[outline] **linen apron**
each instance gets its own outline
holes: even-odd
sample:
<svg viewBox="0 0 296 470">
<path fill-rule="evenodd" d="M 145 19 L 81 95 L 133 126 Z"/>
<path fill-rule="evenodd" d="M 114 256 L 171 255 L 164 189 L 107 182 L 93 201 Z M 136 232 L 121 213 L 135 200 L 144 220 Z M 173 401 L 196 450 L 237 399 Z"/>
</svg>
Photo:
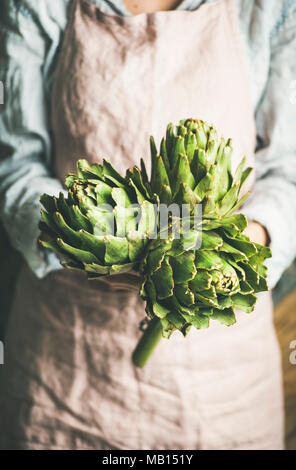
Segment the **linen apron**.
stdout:
<svg viewBox="0 0 296 470">
<path fill-rule="evenodd" d="M 113 291 L 98 281 L 87 281 L 83 273 L 63 270 L 38 281 L 25 267 L 20 277 L 7 335 L 1 390 L 1 425 L 5 431 L 1 448 L 69 449 L 281 449 L 283 445 L 281 362 L 272 320 L 272 307 L 270 293 L 261 294 L 253 314 L 237 313 L 237 324 L 228 328 L 212 320 L 209 330 L 196 331 L 193 327 L 186 339 L 177 331 L 169 340 L 163 339 L 144 369 L 135 368 L 130 357 L 141 335 L 138 324 L 145 317 L 144 304 L 136 293 Z M 106 15 L 88 1 L 78 0 L 73 2 L 53 85 L 52 98 L 52 126 L 55 148 L 54 173 L 63 180 L 66 173 L 73 170 L 77 159 L 84 156 L 92 163 L 106 157 L 121 171 L 135 164 L 143 157 L 149 166 L 149 135 L 154 135 L 158 141 L 165 131 L 166 124 L 187 117 L 201 118 L 214 124 L 224 136 L 233 138 L 235 167 L 244 154 L 248 156 L 248 164 L 253 165 L 256 134 L 244 51 L 241 44 L 234 0 L 223 0 L 203 5 L 195 11 L 168 11 L 129 17 Z"/>
</svg>

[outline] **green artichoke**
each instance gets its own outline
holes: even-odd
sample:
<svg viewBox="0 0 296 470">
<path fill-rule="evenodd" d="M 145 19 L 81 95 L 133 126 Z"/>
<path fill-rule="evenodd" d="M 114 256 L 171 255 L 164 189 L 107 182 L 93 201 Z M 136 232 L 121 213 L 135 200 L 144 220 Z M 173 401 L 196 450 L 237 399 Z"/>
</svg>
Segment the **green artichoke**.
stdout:
<svg viewBox="0 0 296 470">
<path fill-rule="evenodd" d="M 262 263 L 271 255 L 270 249 L 251 242 L 249 238 L 242 233 L 247 225 L 247 219 L 241 214 L 233 214 L 248 196 L 238 199 L 242 185 L 251 172 L 251 168 L 244 169 L 245 159 L 241 162 L 233 175 L 231 171 L 231 159 L 232 149 L 231 140 L 218 139 L 217 131 L 200 120 L 189 119 L 182 121 L 175 129 L 171 124 L 167 127 L 166 138 L 162 138 L 159 155 L 152 137 L 151 140 L 151 178 L 150 183 L 144 179 L 151 193 L 157 193 L 162 204 L 169 205 L 188 206 L 190 221 L 180 232 L 181 223 L 172 215 L 168 227 L 159 226 L 158 239 L 150 241 L 140 266 L 143 281 L 140 293 L 146 304 L 146 312 L 151 321 L 134 353 L 134 361 L 139 367 L 144 365 L 161 337 L 169 337 L 174 330 L 180 330 L 185 336 L 193 325 L 197 329 L 208 328 L 211 320 L 216 320 L 228 326 L 236 323 L 234 308 L 251 313 L 257 300 L 255 293 L 268 290 L 266 279 L 266 269 Z M 202 219 L 194 219 L 193 214 L 198 204 L 202 205 Z M 163 230 L 168 236 L 161 237 Z"/>
<path fill-rule="evenodd" d="M 146 312 L 150 318 L 158 317 L 161 323 L 164 336 L 169 337 L 176 328 L 186 335 L 191 326 L 201 329 L 209 327 L 209 319 L 217 320 L 228 326 L 235 323 L 235 308 L 249 313 L 253 311 L 256 300 L 256 293 L 268 289 L 266 279 L 266 268 L 261 264 L 265 259 L 271 256 L 270 249 L 251 242 L 248 237 L 241 233 L 247 225 L 246 219 L 241 213 L 219 220 L 203 220 L 200 225 L 175 238 L 173 229 L 167 239 L 152 240 L 147 248 L 147 253 L 140 266 L 144 279 L 141 290 L 141 295 L 146 301 Z M 201 244 L 200 248 L 195 249 L 200 238 Z"/>
<path fill-rule="evenodd" d="M 245 195 L 239 202 L 238 198 L 241 187 L 252 170 L 250 167 L 244 170 L 245 160 L 244 158 L 233 176 L 231 170 L 232 140 L 218 139 L 218 134 L 214 127 L 210 126 L 201 120 L 188 119 L 181 122 L 175 129 L 172 123 L 168 125 L 165 138 L 161 141 L 159 155 L 152 136 L 150 141 L 151 151 L 151 178 L 150 182 L 151 192 L 158 194 L 161 203 L 169 205 L 175 202 L 179 205 L 188 204 L 193 211 L 196 204 L 203 204 L 203 218 L 219 218 L 227 216 L 236 211 L 248 195 Z M 142 169 L 144 165 L 142 161 Z"/>
<path fill-rule="evenodd" d="M 41 195 L 41 202 L 45 209 L 41 211 L 42 219 L 42 230 L 46 232 L 50 240 L 41 242 L 43 246 L 57 252 L 65 261 L 64 266 L 68 268 L 85 270 L 90 280 L 102 276 L 123 273 L 136 268 L 137 264 L 143 255 L 143 251 L 156 227 L 156 215 L 152 196 L 145 187 L 141 180 L 140 172 L 136 169 L 130 170 L 124 179 L 111 165 L 108 161 L 104 161 L 103 165 L 97 164 L 90 166 L 86 160 L 79 160 L 77 164 L 77 174 L 69 174 L 65 181 L 68 191 L 67 198 L 61 192 L 58 198 L 45 194 Z"/>
</svg>

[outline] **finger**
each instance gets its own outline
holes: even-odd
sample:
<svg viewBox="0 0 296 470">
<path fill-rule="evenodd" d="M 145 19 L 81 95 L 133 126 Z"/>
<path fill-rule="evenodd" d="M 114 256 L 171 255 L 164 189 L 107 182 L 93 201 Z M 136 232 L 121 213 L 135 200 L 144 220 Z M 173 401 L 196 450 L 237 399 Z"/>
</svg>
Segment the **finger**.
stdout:
<svg viewBox="0 0 296 470">
<path fill-rule="evenodd" d="M 126 274 L 124 275 L 114 275 L 106 277 L 105 276 L 105 281 L 114 289 L 122 289 L 127 290 L 138 291 L 140 286 L 140 282 L 141 280 L 139 276 L 136 276 L 132 274 Z"/>
</svg>

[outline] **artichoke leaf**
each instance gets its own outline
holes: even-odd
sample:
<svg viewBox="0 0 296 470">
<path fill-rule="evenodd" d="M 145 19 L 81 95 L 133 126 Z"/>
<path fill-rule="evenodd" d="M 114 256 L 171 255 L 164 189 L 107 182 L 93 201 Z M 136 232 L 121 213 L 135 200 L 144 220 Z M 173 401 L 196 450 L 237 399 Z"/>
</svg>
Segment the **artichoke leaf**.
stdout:
<svg viewBox="0 0 296 470">
<path fill-rule="evenodd" d="M 61 265 L 65 268 L 75 270 L 81 271 L 84 267 L 83 263 L 78 262 L 73 260 L 66 262 L 61 262 Z"/>
<path fill-rule="evenodd" d="M 48 226 L 52 233 L 57 234 L 59 234 L 59 232 L 58 228 L 54 222 L 52 214 L 49 213 L 42 209 L 41 210 L 41 217 L 45 224 Z"/>
<path fill-rule="evenodd" d="M 103 173 L 104 177 L 114 183 L 119 187 L 124 188 L 126 187 L 126 179 L 119 174 L 114 168 L 108 160 L 104 159 L 103 162 Z"/>
<path fill-rule="evenodd" d="M 171 311 L 166 317 L 166 318 L 175 328 L 180 330 L 184 327 L 185 323 L 185 321 L 182 315 L 177 311 Z"/>
<path fill-rule="evenodd" d="M 224 253 L 230 254 L 232 255 L 234 260 L 237 261 L 249 260 L 248 259 L 248 258 L 244 252 L 240 251 L 239 250 L 228 243 L 224 241 L 223 242 L 223 243 L 219 250 L 220 251 Z"/>
<path fill-rule="evenodd" d="M 145 184 L 143 178 L 147 176 L 143 175 L 137 166 L 134 166 L 134 167 L 128 170 L 127 171 L 127 178 L 128 180 L 132 180 L 133 183 L 137 188 L 140 194 L 142 194 L 144 198 L 143 202 L 145 199 L 150 201 L 150 200 L 152 196 L 152 192 L 150 188 L 150 185 Z M 145 165 L 143 161 L 142 166 Z"/>
<path fill-rule="evenodd" d="M 108 265 L 118 264 L 127 262 L 129 258 L 128 257 L 129 250 L 128 249 L 128 241 L 126 238 L 116 237 L 112 235 L 108 235 L 103 238 L 105 245 L 105 264 Z"/>
<path fill-rule="evenodd" d="M 105 255 L 105 246 L 104 237 L 101 237 L 93 235 L 82 229 L 79 232 L 81 243 L 81 249 L 88 251 L 94 254 L 98 259 L 100 263 L 103 263 Z"/>
<path fill-rule="evenodd" d="M 147 277 L 144 281 L 142 285 L 142 289 L 144 293 L 144 296 L 147 300 L 148 298 L 151 304 L 152 304 L 156 303 L 157 299 L 157 295 L 155 286 L 153 282 L 150 277 Z"/>
<path fill-rule="evenodd" d="M 136 231 L 131 230 L 127 233 L 128 249 L 128 255 L 131 262 L 135 262 L 140 259 L 140 257 L 144 249 L 145 244 L 144 243 L 143 235 Z"/>
<path fill-rule="evenodd" d="M 236 323 L 236 318 L 234 312 L 232 308 L 228 308 L 228 309 L 221 310 L 217 310 L 215 309 L 213 313 L 210 318 L 212 319 L 210 320 L 216 320 L 223 324 L 227 326 L 230 326 Z"/>
<path fill-rule="evenodd" d="M 200 203 L 203 200 L 207 194 L 211 193 L 212 187 L 214 183 L 214 176 L 210 174 L 206 174 L 200 181 L 194 189 L 194 193 L 195 193 Z"/>
<path fill-rule="evenodd" d="M 137 218 L 139 214 L 139 208 L 135 208 L 131 207 L 126 208 L 118 206 L 116 206 L 113 211 L 114 216 L 116 224 L 116 236 L 121 237 L 125 237 L 129 231 L 137 231 Z"/>
<path fill-rule="evenodd" d="M 196 312 L 194 316 L 190 316 L 182 313 L 183 318 L 197 329 L 205 329 L 209 327 L 209 317 L 206 315 L 201 314 L 200 312 Z"/>
<path fill-rule="evenodd" d="M 167 174 L 169 174 L 170 170 L 170 164 L 167 152 L 167 150 L 165 138 L 162 138 L 160 146 L 160 154 L 162 158 Z"/>
<path fill-rule="evenodd" d="M 117 274 L 121 274 L 129 272 L 135 268 L 136 263 L 132 262 L 133 263 L 115 264 L 111 265 L 109 270 L 109 274 L 112 275 Z"/>
<path fill-rule="evenodd" d="M 242 174 L 240 181 L 240 189 L 241 189 L 244 183 L 249 176 L 250 174 L 253 170 L 253 168 L 249 167 L 245 169 Z"/>
<path fill-rule="evenodd" d="M 170 309 L 167 308 L 160 303 L 158 302 L 154 302 L 153 305 L 153 312 L 157 317 L 161 319 L 166 317 L 170 312 Z"/>
<path fill-rule="evenodd" d="M 122 208 L 129 208 L 132 203 L 132 202 L 126 189 L 124 188 L 112 188 L 111 193 L 112 198 L 116 205 Z"/>
<path fill-rule="evenodd" d="M 114 202 L 111 196 L 112 191 L 113 187 L 108 184 L 102 181 L 98 181 L 96 184 L 95 189 L 97 205 L 99 206 L 100 205 L 109 204 L 113 206 Z"/>
<path fill-rule="evenodd" d="M 180 284 L 175 284 L 174 289 L 174 293 L 176 297 L 182 306 L 183 305 L 189 307 L 193 305 L 195 301 L 195 298 L 193 292 L 191 292 L 188 286 L 188 284 L 184 283 L 183 284 L 179 283 Z"/>
<path fill-rule="evenodd" d="M 197 249 L 201 244 L 202 236 L 202 232 L 197 230 L 188 230 L 179 238 L 174 239 L 170 250 L 168 250 L 167 254 L 174 256 L 178 256 L 188 251 Z"/>
<path fill-rule="evenodd" d="M 165 299 L 173 295 L 173 288 L 174 284 L 173 277 L 173 271 L 171 267 L 167 258 L 164 258 L 161 267 L 156 271 L 151 276 L 155 286 L 158 300 Z"/>
<path fill-rule="evenodd" d="M 239 186 L 241 185 L 241 181 L 244 167 L 246 162 L 246 157 L 244 157 L 239 164 L 236 169 L 233 180 L 233 185 L 234 185 L 238 184 Z"/>
<path fill-rule="evenodd" d="M 190 289 L 195 293 L 199 293 L 200 291 L 209 289 L 211 285 L 212 277 L 209 272 L 204 270 L 198 269 L 196 274 L 193 279 L 189 282 Z"/>
<path fill-rule="evenodd" d="M 164 163 L 161 156 L 160 155 L 156 155 L 154 159 L 153 172 L 152 171 L 151 182 L 151 188 L 153 192 L 155 192 L 159 193 L 161 189 L 164 185 L 169 186 L 170 184 L 166 168 L 165 167 Z"/>
<path fill-rule="evenodd" d="M 222 268 L 224 264 L 221 257 L 215 252 L 211 251 L 197 251 L 196 254 L 195 260 L 197 268 L 198 269 L 205 269 L 210 271 L 213 270 L 218 270 Z"/>
<path fill-rule="evenodd" d="M 257 254 L 257 249 L 255 245 L 255 244 L 250 241 L 245 240 L 228 236 L 226 238 L 227 243 L 235 248 L 242 253 L 244 253 L 248 258 L 256 254 Z"/>
<path fill-rule="evenodd" d="M 178 192 L 181 184 L 182 183 L 186 183 L 192 190 L 195 185 L 195 178 L 191 172 L 190 165 L 188 159 L 186 155 L 182 153 L 180 153 L 171 172 L 170 178 L 173 196 L 173 199 Z"/>
<path fill-rule="evenodd" d="M 195 264 L 195 254 L 193 251 L 189 251 L 182 254 L 183 255 L 172 257 L 170 259 L 170 263 L 173 269 L 174 282 L 177 284 L 187 282 L 191 280 L 195 277 L 197 271 Z"/>
<path fill-rule="evenodd" d="M 72 205 L 71 207 L 70 205 L 69 211 L 70 225 L 76 230 L 84 229 L 86 231 L 92 233 L 93 229 L 92 225 L 86 216 L 81 212 L 80 208 L 76 205 Z"/>
<path fill-rule="evenodd" d="M 208 297 L 203 296 L 201 293 L 196 293 L 195 296 L 196 301 L 202 305 L 200 306 L 204 306 L 213 307 L 219 308 L 219 304 L 217 299 L 215 299 Z M 203 290 L 202 292 L 204 292 Z"/>
<path fill-rule="evenodd" d="M 109 273 L 110 267 L 108 266 L 101 265 L 98 263 L 84 263 L 84 267 L 87 273 L 90 273 L 100 275 L 109 275 Z"/>
<path fill-rule="evenodd" d="M 105 210 L 97 207 L 91 209 L 87 211 L 86 215 L 88 219 L 92 225 L 94 235 L 103 236 L 109 234 L 115 234 L 115 215 L 113 211 Z"/>
<path fill-rule="evenodd" d="M 184 141 L 185 147 L 185 152 L 188 158 L 189 162 L 190 163 L 191 163 L 193 159 L 196 146 L 197 145 L 196 140 L 195 134 L 192 132 L 188 132 L 185 137 L 185 143 Z"/>
<path fill-rule="evenodd" d="M 40 201 L 43 206 L 49 214 L 50 214 L 56 211 L 57 209 L 54 197 L 47 194 L 42 194 L 40 198 Z"/>
<path fill-rule="evenodd" d="M 231 298 L 233 306 L 233 307 L 243 311 L 247 313 L 251 313 L 254 309 L 254 306 L 256 302 L 256 296 L 252 294 L 244 295 L 237 293 L 238 294 L 234 294 Z"/>
<path fill-rule="evenodd" d="M 68 260 L 76 261 L 75 260 L 72 256 L 70 256 L 68 252 L 62 249 L 58 243 L 54 240 L 46 241 L 40 240 L 39 242 L 43 247 L 51 250 L 57 254 L 58 255 Z"/>
<path fill-rule="evenodd" d="M 67 188 L 71 188 L 72 187 L 74 182 L 79 179 L 79 176 L 73 173 L 69 173 L 65 178 L 65 184 Z"/>
<path fill-rule="evenodd" d="M 68 242 L 72 244 L 76 247 L 79 247 L 81 242 L 80 241 L 80 235 L 69 226 L 65 221 L 63 217 L 60 213 L 56 212 L 52 214 L 52 219 L 54 223 L 59 230 L 60 234 L 62 234 Z"/>
<path fill-rule="evenodd" d="M 231 296 L 224 296 L 220 295 L 218 296 L 219 310 L 222 310 L 233 307 L 232 306 Z"/>
<path fill-rule="evenodd" d="M 246 295 L 251 294 L 255 292 L 252 286 L 246 281 L 241 280 L 240 283 L 240 288 L 239 293 L 243 294 L 241 295 Z M 263 288 L 262 290 L 264 290 Z"/>
<path fill-rule="evenodd" d="M 217 203 L 219 208 L 219 212 L 221 217 L 225 216 L 233 207 L 237 199 L 237 197 L 239 189 L 239 184 L 235 184 L 235 185 L 231 187 L 227 193 L 225 195 L 222 200 L 221 200 Z"/>
<path fill-rule="evenodd" d="M 218 250 L 218 249 L 222 250 L 223 244 L 223 239 L 216 232 L 212 231 L 203 231 L 202 236 L 202 246 L 201 244 L 200 250 Z"/>
<path fill-rule="evenodd" d="M 156 227 L 157 215 L 155 212 L 155 208 L 153 204 L 147 201 L 145 201 L 141 204 L 140 209 L 141 209 L 140 216 L 138 224 L 138 228 L 137 228 L 140 233 L 146 233 L 148 237 L 153 233 Z"/>
<path fill-rule="evenodd" d="M 83 263 L 95 263 L 99 262 L 99 261 L 96 256 L 89 252 L 81 249 L 76 248 L 66 243 L 60 238 L 57 239 L 57 244 L 65 251 L 71 255 L 75 259 Z"/>
<path fill-rule="evenodd" d="M 149 252 L 147 259 L 147 261 L 150 273 L 153 273 L 158 270 L 161 266 L 165 256 L 165 253 L 161 247 L 159 247 L 154 250 Z"/>
<path fill-rule="evenodd" d="M 195 193 L 187 183 L 183 182 L 180 185 L 179 190 L 175 196 L 174 199 L 174 203 L 178 204 L 181 206 L 187 204 L 190 206 L 190 211 L 193 211 L 195 207 L 199 202 L 199 200 L 196 194 Z"/>
<path fill-rule="evenodd" d="M 170 166 L 172 166 L 174 157 L 173 152 L 175 141 L 174 127 L 172 123 L 169 123 L 166 129 L 166 138 L 165 136 L 166 149 L 169 160 Z"/>
</svg>

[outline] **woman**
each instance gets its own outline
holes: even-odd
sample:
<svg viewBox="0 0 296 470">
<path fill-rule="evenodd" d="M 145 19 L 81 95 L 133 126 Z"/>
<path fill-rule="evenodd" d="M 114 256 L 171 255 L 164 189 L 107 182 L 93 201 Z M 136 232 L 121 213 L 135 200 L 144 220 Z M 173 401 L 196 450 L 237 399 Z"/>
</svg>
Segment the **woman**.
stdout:
<svg viewBox="0 0 296 470">
<path fill-rule="evenodd" d="M 177 1 L 67 0 L 6 0 L 3 5 L 1 71 L 7 97 L 1 111 L 1 216 L 15 247 L 21 251 L 30 268 L 24 266 L 19 277 L 6 337 L 5 364 L 1 370 L 1 448 L 23 449 L 281 449 L 283 445 L 283 421 L 280 355 L 273 327 L 270 294 L 262 294 L 253 315 L 238 314 L 238 324 L 228 329 L 218 324 L 205 331 L 192 331 L 186 340 L 176 333 L 169 341 L 162 340 L 154 356 L 142 371 L 134 367 L 129 358 L 140 335 L 138 326 L 144 315 L 143 304 L 132 289 L 136 283 L 134 277 L 120 277 L 106 285 L 87 282 L 83 274 L 59 270 L 58 259 L 37 247 L 40 193 L 61 191 L 64 174 L 73 169 L 76 160 L 83 154 L 92 162 L 106 155 L 122 171 L 147 155 L 147 137 L 151 134 L 161 136 L 168 122 L 191 116 L 212 121 L 224 135 L 234 137 L 235 163 L 246 153 L 250 163 L 256 163 L 257 179 L 251 197 L 243 210 L 251 221 L 249 235 L 262 244 L 269 238 L 274 255 L 270 263 L 270 286 L 274 285 L 296 253 L 294 200 L 296 196 L 295 143 L 292 120 L 294 109 L 288 95 L 290 84 L 295 77 L 296 1 L 192 0 Z"/>
</svg>

